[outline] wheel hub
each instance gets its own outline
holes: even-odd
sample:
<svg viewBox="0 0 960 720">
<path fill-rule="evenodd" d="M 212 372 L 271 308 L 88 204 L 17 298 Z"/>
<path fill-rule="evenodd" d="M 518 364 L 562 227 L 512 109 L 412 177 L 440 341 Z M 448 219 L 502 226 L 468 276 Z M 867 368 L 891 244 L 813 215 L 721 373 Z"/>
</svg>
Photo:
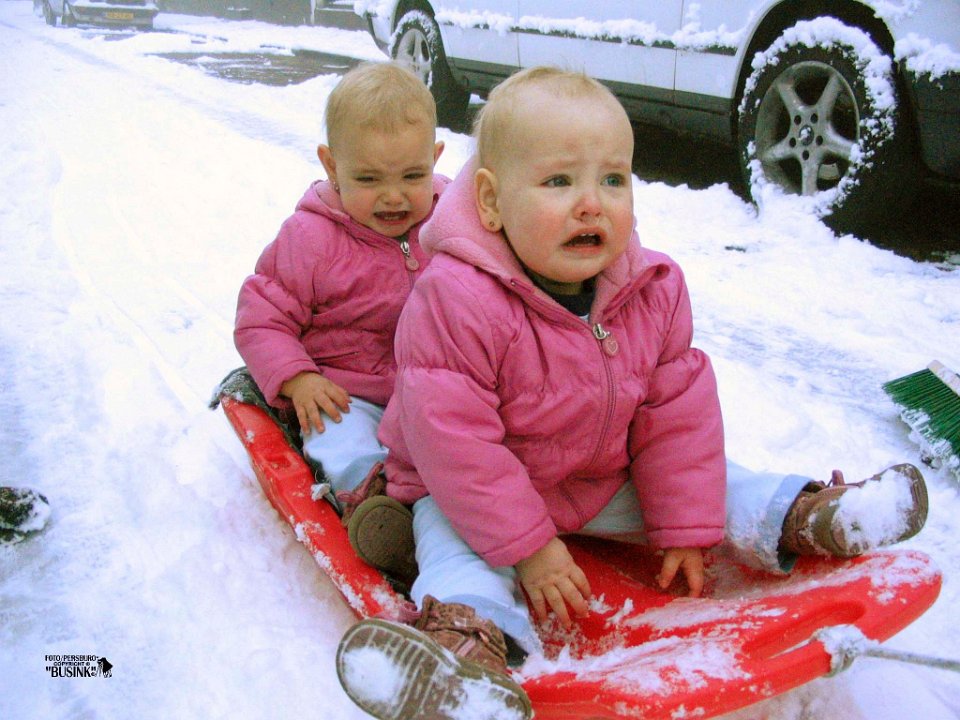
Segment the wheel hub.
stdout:
<svg viewBox="0 0 960 720">
<path fill-rule="evenodd" d="M 756 123 L 756 152 L 768 177 L 787 191 L 805 195 L 813 195 L 836 184 L 849 166 L 858 137 L 859 120 L 854 92 L 842 74 L 830 65 L 819 61 L 802 61 L 788 67 L 775 77 L 761 98 Z"/>
</svg>

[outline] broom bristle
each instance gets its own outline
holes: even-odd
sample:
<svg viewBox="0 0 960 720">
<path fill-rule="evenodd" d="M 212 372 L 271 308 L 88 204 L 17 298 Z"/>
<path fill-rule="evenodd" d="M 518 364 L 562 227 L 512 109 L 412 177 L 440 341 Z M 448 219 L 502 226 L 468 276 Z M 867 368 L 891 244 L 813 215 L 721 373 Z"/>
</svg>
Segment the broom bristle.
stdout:
<svg viewBox="0 0 960 720">
<path fill-rule="evenodd" d="M 901 409 L 901 417 L 926 443 L 928 452 L 956 472 L 960 474 L 960 377 L 940 363 L 935 361 L 924 370 L 884 383 L 883 389 Z"/>
</svg>

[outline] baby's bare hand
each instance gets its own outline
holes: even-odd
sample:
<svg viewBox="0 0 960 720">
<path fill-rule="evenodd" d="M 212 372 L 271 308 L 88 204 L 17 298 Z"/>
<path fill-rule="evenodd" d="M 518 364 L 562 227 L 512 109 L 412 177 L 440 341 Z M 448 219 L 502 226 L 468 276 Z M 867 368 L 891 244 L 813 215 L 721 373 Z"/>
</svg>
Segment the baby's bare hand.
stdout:
<svg viewBox="0 0 960 720">
<path fill-rule="evenodd" d="M 339 423 L 342 418 L 341 411 L 345 413 L 349 412 L 350 396 L 344 389 L 319 373 L 302 372 L 282 384 L 281 393 L 292 401 L 302 432 L 308 435 L 314 427 L 319 434 L 325 431 L 322 415 L 324 413 L 335 422 Z"/>
<path fill-rule="evenodd" d="M 572 623 L 567 607 L 568 603 L 577 616 L 584 617 L 588 612 L 587 600 L 591 597 L 591 590 L 586 576 L 573 559 L 563 542 L 555 537 L 545 546 L 529 557 L 517 563 L 516 568 L 521 584 L 529 597 L 537 618 L 542 621 L 547 618 L 548 608 L 556 614 L 564 628 L 569 628 Z"/>
<path fill-rule="evenodd" d="M 670 548 L 665 551 L 661 571 L 656 578 L 662 590 L 666 590 L 672 582 L 678 569 L 682 569 L 689 589 L 688 597 L 699 597 L 702 592 L 704 581 L 704 569 L 702 552 L 701 548 Z"/>
</svg>

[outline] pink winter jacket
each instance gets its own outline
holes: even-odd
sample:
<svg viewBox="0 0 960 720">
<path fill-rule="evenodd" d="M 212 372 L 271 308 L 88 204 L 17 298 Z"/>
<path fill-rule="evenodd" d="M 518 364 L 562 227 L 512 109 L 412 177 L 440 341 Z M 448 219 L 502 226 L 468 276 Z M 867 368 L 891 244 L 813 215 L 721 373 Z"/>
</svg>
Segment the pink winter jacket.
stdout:
<svg viewBox="0 0 960 720">
<path fill-rule="evenodd" d="M 287 401 L 279 397 L 281 385 L 302 371 L 318 371 L 353 395 L 384 406 L 392 393 L 396 369 L 393 344 L 397 319 L 415 281 L 429 261 L 418 242 L 420 224 L 408 232 L 408 245 L 382 235 L 354 221 L 344 210 L 339 196 L 328 181 L 317 181 L 308 188 L 291 216 L 283 224 L 275 240 L 265 248 L 256 265 L 254 274 L 244 281 L 239 295 L 234 334 L 236 347 L 270 405 L 281 406 Z M 434 204 L 449 180 L 434 176 Z"/>
<path fill-rule="evenodd" d="M 441 199 L 421 238 L 424 248 L 435 256 L 415 287 L 400 318 L 396 340 L 398 371 L 395 393 L 381 423 L 380 438 L 391 450 L 387 463 L 389 494 L 407 503 L 430 493 L 464 540 L 492 566 L 513 565 L 537 551 L 558 533 L 576 531 L 596 515 L 628 478 L 636 484 L 647 537 L 655 547 L 708 547 L 722 540 L 726 480 L 722 422 L 714 374 L 707 355 L 692 347 L 691 306 L 681 270 L 668 256 L 642 248 L 635 234 L 626 252 L 597 278 L 595 298 L 588 323 L 561 307 L 528 279 L 500 233 L 490 233 L 479 224 L 472 195 L 473 164 L 469 163 Z"/>
</svg>

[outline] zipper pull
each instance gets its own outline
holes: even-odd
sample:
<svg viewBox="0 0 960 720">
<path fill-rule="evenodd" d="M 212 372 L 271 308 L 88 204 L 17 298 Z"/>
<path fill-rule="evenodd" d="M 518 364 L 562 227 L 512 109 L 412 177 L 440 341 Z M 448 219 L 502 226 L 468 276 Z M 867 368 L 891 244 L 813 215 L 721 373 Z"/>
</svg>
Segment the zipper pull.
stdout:
<svg viewBox="0 0 960 720">
<path fill-rule="evenodd" d="M 619 347 L 617 341 L 609 332 L 604 329 L 600 323 L 595 323 L 592 328 L 593 335 L 600 343 L 603 350 L 608 356 L 612 357 L 617 354 Z"/>
<path fill-rule="evenodd" d="M 405 260 L 404 260 L 406 268 L 410 271 L 416 271 L 420 266 L 419 261 L 411 255 L 409 242 L 406 238 L 400 241 L 400 248 L 404 256 Z"/>
</svg>

